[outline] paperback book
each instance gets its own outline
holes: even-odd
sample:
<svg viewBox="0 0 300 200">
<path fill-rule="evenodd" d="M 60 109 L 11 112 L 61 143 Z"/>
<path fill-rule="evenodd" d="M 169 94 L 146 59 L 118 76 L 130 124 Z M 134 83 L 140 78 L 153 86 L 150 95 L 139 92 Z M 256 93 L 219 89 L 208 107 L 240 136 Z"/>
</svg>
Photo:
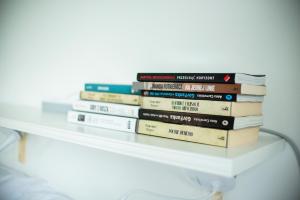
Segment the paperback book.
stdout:
<svg viewBox="0 0 300 200">
<path fill-rule="evenodd" d="M 80 99 L 83 100 L 97 101 L 106 102 L 123 104 L 134 105 L 140 105 L 140 97 L 139 95 L 125 94 L 112 93 L 100 92 L 95 92 L 81 91 L 80 94 Z"/>
<path fill-rule="evenodd" d="M 148 135 L 161 137 L 192 142 L 205 144 L 223 147 L 235 147 L 253 143 L 257 141 L 259 132 L 259 127 L 253 127 L 241 129 L 233 130 L 223 130 L 217 129 L 192 126 L 173 124 L 155 121 L 145 120 L 139 120 L 138 127 L 138 133 Z"/>
<path fill-rule="evenodd" d="M 69 111 L 68 114 L 68 121 L 71 122 L 79 124 L 92 126 L 110 129 L 135 133 L 137 119 L 125 117 L 114 116 L 98 114 L 81 112 L 77 111 Z"/>
<path fill-rule="evenodd" d="M 137 94 L 140 92 L 134 92 L 132 88 L 132 85 L 113 84 L 96 83 L 86 83 L 85 86 L 85 91 L 98 92 L 116 93 L 125 94 Z"/>
<path fill-rule="evenodd" d="M 210 83 L 227 83 L 231 84 L 238 83 L 242 84 L 261 85 L 265 85 L 265 75 L 253 75 L 242 73 L 138 73 L 137 76 L 137 80 L 143 82 L 187 82 Z"/>
<path fill-rule="evenodd" d="M 234 94 L 255 95 L 265 95 L 266 93 L 266 87 L 264 86 L 253 85 L 241 84 L 230 84 L 208 83 L 188 83 L 166 82 L 134 82 L 133 84 L 133 88 L 135 91 L 142 90 L 148 90 L 171 91 L 189 92 L 210 93 L 225 93 Z"/>
<path fill-rule="evenodd" d="M 200 100 L 178 99 L 165 98 L 153 97 L 141 97 L 141 108 L 148 109 L 169 111 L 194 113 L 203 114 L 218 115 L 239 117 L 252 115 L 253 116 L 262 115 L 262 103 L 258 102 L 234 102 L 214 101 Z"/>
<path fill-rule="evenodd" d="M 191 113 L 177 112 L 157 110 L 141 109 L 139 111 L 139 119 L 151 120 L 169 123 L 197 126 L 203 127 L 220 129 L 229 130 L 238 129 L 263 125 L 263 116 L 251 116 L 239 117 L 223 116 L 213 115 L 199 114 Z"/>
<path fill-rule="evenodd" d="M 92 101 L 87 101 L 79 100 L 74 102 L 73 102 L 72 106 L 74 110 L 86 112 L 98 113 L 103 114 L 113 115 L 120 116 L 136 118 L 138 118 L 139 106 L 121 104 L 111 103 L 100 102 Z"/>
<path fill-rule="evenodd" d="M 240 102 L 262 102 L 263 100 L 263 96 L 248 95 L 228 94 L 220 94 L 208 93 L 188 92 L 167 91 L 158 91 L 146 90 L 142 90 L 141 93 L 142 96 L 151 97 L 157 97 L 170 98 L 183 99 L 202 100 L 219 101 Z"/>
</svg>

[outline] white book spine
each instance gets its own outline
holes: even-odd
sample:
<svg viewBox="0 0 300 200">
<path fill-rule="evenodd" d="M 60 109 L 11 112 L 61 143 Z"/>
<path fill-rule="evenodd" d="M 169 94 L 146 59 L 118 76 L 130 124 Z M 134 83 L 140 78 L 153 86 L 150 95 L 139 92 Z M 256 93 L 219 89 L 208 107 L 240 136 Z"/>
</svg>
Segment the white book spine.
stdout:
<svg viewBox="0 0 300 200">
<path fill-rule="evenodd" d="M 120 116 L 136 118 L 138 118 L 138 113 L 140 106 L 126 105 L 112 103 L 108 103 L 91 101 L 85 101 L 79 100 L 81 101 L 77 101 L 73 102 L 72 106 L 74 110 L 88 112 L 104 114 Z"/>
<path fill-rule="evenodd" d="M 105 115 L 97 114 L 80 112 L 76 111 L 69 111 L 68 114 L 68 121 L 74 123 L 86 125 L 93 126 L 110 129 L 135 133 L 137 119 L 124 117 Z"/>
</svg>

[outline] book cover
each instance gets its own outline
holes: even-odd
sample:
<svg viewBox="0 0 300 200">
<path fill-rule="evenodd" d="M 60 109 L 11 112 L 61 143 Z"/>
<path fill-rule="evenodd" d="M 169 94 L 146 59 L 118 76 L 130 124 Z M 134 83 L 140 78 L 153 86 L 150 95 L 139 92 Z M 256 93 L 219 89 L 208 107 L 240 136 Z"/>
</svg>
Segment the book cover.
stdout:
<svg viewBox="0 0 300 200">
<path fill-rule="evenodd" d="M 262 114 L 262 103 L 252 102 L 234 102 L 214 101 L 200 100 L 178 99 L 165 98 L 153 97 L 141 97 L 141 108 L 146 109 L 161 110 L 168 111 L 183 112 L 203 114 L 217 115 L 230 116 L 247 116 L 252 115 L 254 116 Z"/>
<path fill-rule="evenodd" d="M 72 107 L 75 110 L 79 111 L 97 113 L 111 115 L 122 116 L 127 117 L 138 118 L 139 106 L 121 104 L 111 103 L 100 102 L 92 101 L 87 101 L 80 100 L 73 102 Z"/>
<path fill-rule="evenodd" d="M 253 75 L 242 73 L 138 73 L 137 75 L 137 79 L 138 81 L 147 82 L 188 82 L 211 83 L 227 83 L 225 84 L 241 83 L 259 85 L 265 85 L 265 75 Z"/>
<path fill-rule="evenodd" d="M 229 84 L 207 83 L 187 83 L 165 82 L 134 82 L 133 84 L 133 88 L 135 91 L 142 90 L 148 90 L 171 91 L 189 92 L 210 93 L 220 93 L 224 94 L 225 93 L 234 94 L 257 95 L 265 95 L 266 93 L 266 87 L 264 86 L 251 85 L 243 84 Z"/>
<path fill-rule="evenodd" d="M 223 147 L 234 147 L 253 143 L 257 141 L 259 131 L 259 127 L 254 127 L 236 130 L 223 130 L 219 129 L 207 128 L 192 126 L 183 125 L 166 123 L 162 122 L 146 120 L 139 120 L 138 123 L 137 132 L 140 134 L 155 136 L 173 139 L 185 141 L 205 144 Z"/>
<path fill-rule="evenodd" d="M 140 92 L 136 91 L 133 91 L 132 86 L 132 85 L 114 84 L 95 83 L 94 83 L 87 83 L 83 86 L 85 87 L 85 91 L 98 92 L 116 93 L 125 94 L 137 94 Z"/>
<path fill-rule="evenodd" d="M 169 123 L 188 125 L 220 129 L 229 130 L 249 127 L 252 126 L 262 126 L 262 116 L 255 116 L 239 117 L 223 116 L 215 115 L 199 114 L 191 113 L 177 112 L 157 110 L 141 109 L 139 111 L 139 119 L 151 120 Z"/>
<path fill-rule="evenodd" d="M 236 102 L 240 101 L 257 102 L 262 102 L 264 97 L 260 96 L 248 95 L 228 94 L 220 94 L 208 93 L 188 92 L 167 91 L 142 90 L 141 93 L 142 96 L 153 97 L 173 98 L 180 99 L 186 99 L 201 100 L 222 101 Z"/>
<path fill-rule="evenodd" d="M 140 97 L 139 95 L 123 94 L 112 93 L 100 92 L 95 92 L 81 91 L 80 94 L 80 99 L 83 100 L 97 101 L 104 102 L 117 103 L 121 104 L 136 105 L 140 105 Z"/>
<path fill-rule="evenodd" d="M 75 123 L 85 125 L 98 127 L 110 129 L 135 133 L 137 119 L 124 117 L 105 115 L 99 114 L 89 113 L 74 111 L 69 111 L 67 121 Z"/>
</svg>

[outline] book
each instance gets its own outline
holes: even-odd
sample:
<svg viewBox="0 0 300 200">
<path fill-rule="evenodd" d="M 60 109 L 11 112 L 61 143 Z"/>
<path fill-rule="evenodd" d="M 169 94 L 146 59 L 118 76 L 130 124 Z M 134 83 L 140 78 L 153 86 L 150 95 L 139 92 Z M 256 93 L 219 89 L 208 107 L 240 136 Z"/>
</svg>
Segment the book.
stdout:
<svg viewBox="0 0 300 200">
<path fill-rule="evenodd" d="M 131 105 L 118 104 L 114 103 L 110 103 L 91 101 L 87 101 L 79 100 L 74 102 L 73 101 L 72 108 L 75 110 L 79 111 L 96 113 L 112 115 L 121 116 L 127 117 L 138 118 L 139 106 Z"/>
<path fill-rule="evenodd" d="M 142 90 L 148 90 L 171 91 L 191 92 L 210 93 L 227 93 L 234 94 L 255 95 L 265 95 L 266 93 L 266 87 L 264 86 L 253 85 L 241 84 L 230 84 L 208 83 L 187 83 L 165 82 L 134 82 L 133 84 L 133 88 L 135 91 Z"/>
<path fill-rule="evenodd" d="M 139 119 L 151 120 L 169 123 L 182 124 L 187 125 L 204 127 L 220 129 L 229 130 L 238 129 L 263 125 L 263 116 L 251 116 L 241 117 L 223 116 L 215 115 L 199 114 L 191 113 L 177 112 L 157 110 L 141 109 L 139 111 Z"/>
<path fill-rule="evenodd" d="M 104 102 L 117 103 L 121 104 L 136 105 L 140 105 L 140 97 L 139 95 L 121 94 L 113 93 L 99 92 L 95 92 L 81 91 L 80 94 L 80 99 L 83 100 L 87 100 Z"/>
<path fill-rule="evenodd" d="M 194 126 L 183 125 L 173 124 L 155 121 L 145 120 L 138 120 L 137 132 L 140 134 L 155 136 L 173 139 L 186 141 L 205 144 L 223 147 L 235 147 L 255 143 L 258 139 L 259 127 L 253 127 L 241 129 L 233 130 L 223 130 L 210 128 L 206 128 Z"/>
<path fill-rule="evenodd" d="M 138 73 L 137 75 L 137 79 L 138 81 L 147 82 L 187 82 L 210 83 L 228 83 L 230 84 L 237 83 L 255 85 L 265 85 L 265 75 L 253 75 L 242 73 Z"/>
<path fill-rule="evenodd" d="M 85 87 L 85 91 L 98 92 L 118 93 L 123 94 L 138 94 L 138 92 L 134 92 L 132 89 L 132 85 L 113 84 L 95 83 L 87 83 L 83 86 Z"/>
<path fill-rule="evenodd" d="M 153 97 L 141 97 L 141 108 L 148 109 L 169 111 L 182 112 L 194 113 L 203 114 L 218 115 L 239 117 L 246 116 L 253 116 L 262 115 L 262 102 L 234 102 L 214 101 L 200 100 L 178 99 L 165 98 Z"/>
<path fill-rule="evenodd" d="M 158 91 L 146 90 L 142 90 L 141 93 L 142 96 L 153 97 L 175 98 L 179 99 L 183 99 L 204 100 L 219 101 L 240 102 L 262 102 L 264 98 L 262 97 L 264 96 L 248 95 L 228 94 L 221 94 L 207 93 L 187 92 L 167 91 Z"/>
<path fill-rule="evenodd" d="M 68 114 L 67 121 L 79 124 L 92 126 L 110 129 L 135 133 L 137 119 L 124 117 L 106 115 L 90 113 L 81 112 L 77 111 L 69 111 Z"/>
</svg>

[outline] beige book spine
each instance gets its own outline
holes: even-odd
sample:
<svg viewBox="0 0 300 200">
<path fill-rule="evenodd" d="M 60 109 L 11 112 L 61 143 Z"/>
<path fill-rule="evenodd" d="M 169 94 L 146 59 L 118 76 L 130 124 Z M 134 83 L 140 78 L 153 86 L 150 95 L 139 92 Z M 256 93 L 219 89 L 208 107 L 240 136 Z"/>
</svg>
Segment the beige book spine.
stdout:
<svg viewBox="0 0 300 200">
<path fill-rule="evenodd" d="M 138 128 L 137 132 L 141 134 L 156 136 L 180 140 L 206 144 L 223 147 L 227 147 L 227 143 L 228 131 L 224 130 L 214 129 L 208 128 L 204 128 L 193 126 L 181 125 L 159 122 L 155 121 L 143 120 L 138 120 Z"/>
<path fill-rule="evenodd" d="M 116 103 L 134 105 L 140 105 L 140 96 L 136 95 L 119 94 L 113 93 L 97 92 L 93 92 L 81 91 L 80 94 L 80 99 L 84 100 L 88 100 L 105 102 Z"/>
<path fill-rule="evenodd" d="M 201 114 L 212 114 L 217 115 L 230 116 L 231 114 L 232 102 L 213 101 L 199 100 L 177 99 L 166 98 L 152 97 L 142 97 L 141 100 L 141 107 L 147 109 L 162 110 L 180 112 L 198 113 Z"/>
</svg>

